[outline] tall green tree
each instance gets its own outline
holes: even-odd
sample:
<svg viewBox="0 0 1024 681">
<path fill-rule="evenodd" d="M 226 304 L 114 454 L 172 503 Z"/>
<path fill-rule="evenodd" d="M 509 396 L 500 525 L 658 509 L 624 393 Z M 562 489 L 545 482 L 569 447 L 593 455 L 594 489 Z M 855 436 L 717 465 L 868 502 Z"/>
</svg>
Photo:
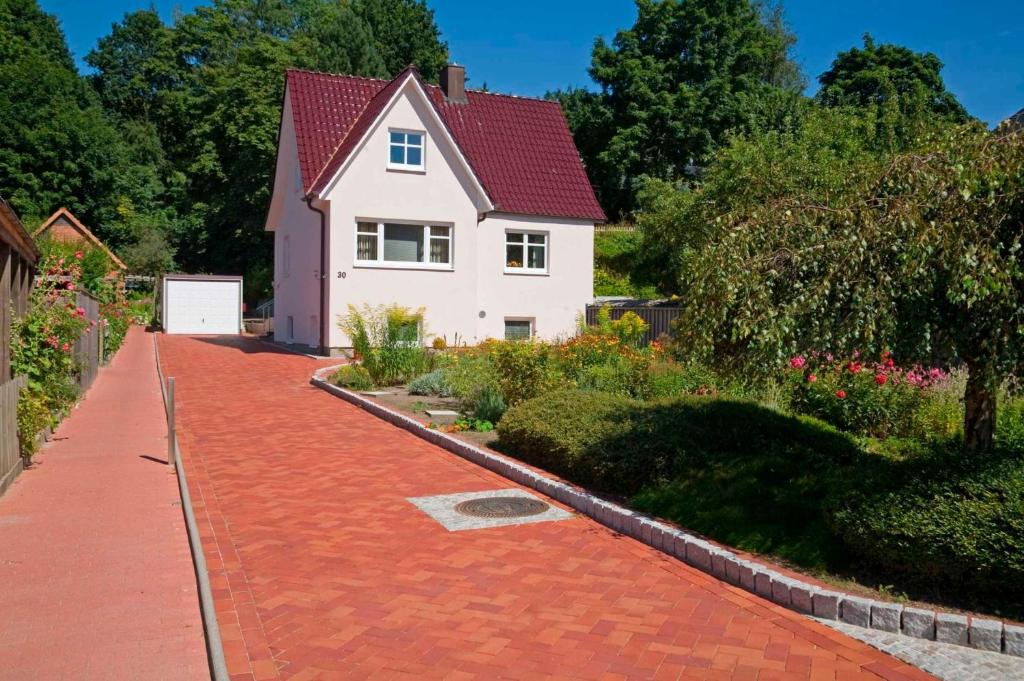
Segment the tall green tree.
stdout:
<svg viewBox="0 0 1024 681">
<path fill-rule="evenodd" d="M 626 215 L 636 207 L 636 193 L 645 176 L 674 181 L 693 173 L 695 165 L 702 165 L 731 132 L 780 123 L 800 105 L 803 80 L 789 53 L 795 39 L 783 23 L 780 10 L 752 0 L 637 0 L 638 19 L 631 28 L 619 31 L 610 45 L 599 37 L 594 45 L 590 74 L 601 90 L 596 98 L 574 92 L 554 93 L 563 103 L 603 206 L 613 216 Z"/>
<path fill-rule="evenodd" d="M 788 135 L 771 135 L 740 142 L 729 150 L 723 186 L 747 187 L 738 199 L 720 206 L 700 189 L 690 202 L 704 205 L 703 217 L 712 218 L 712 234 L 694 240 L 682 278 L 687 295 L 677 331 L 680 345 L 704 359 L 753 371 L 775 369 L 793 354 L 814 350 L 878 352 L 889 349 L 902 361 L 964 363 L 968 369 L 964 429 L 965 445 L 975 451 L 992 445 L 998 383 L 1009 372 L 1019 372 L 1024 344 L 1024 271 L 1020 264 L 1024 215 L 1024 135 L 994 136 L 978 124 L 937 127 L 912 149 L 892 154 L 879 153 L 858 138 L 868 139 L 873 125 L 857 133 L 858 117 L 843 124 L 831 113 L 836 144 L 821 138 L 822 122 Z"/>
<path fill-rule="evenodd" d="M 438 72 L 448 53 L 429 10 L 421 0 L 214 0 L 166 25 L 152 9 L 129 13 L 86 59 L 97 70 L 91 81 L 107 107 L 122 119 L 155 130 L 168 171 L 160 173 L 181 219 L 173 225 L 171 242 L 176 248 L 175 262 L 185 270 L 243 273 L 264 282 L 271 258 L 271 243 L 263 228 L 274 164 L 286 68 L 295 67 L 379 77 L 393 75 L 410 62 L 417 64 L 428 77 Z M 159 224 L 150 214 L 139 219 Z"/>
<path fill-rule="evenodd" d="M 128 203 L 144 203 L 149 183 L 113 121 L 108 118 L 91 88 L 79 77 L 56 18 L 42 11 L 34 0 L 0 0 L 0 121 L 0 190 L 30 225 L 64 204 L 117 245 L 119 232 L 114 226 L 119 220 L 119 207 Z"/>
<path fill-rule="evenodd" d="M 924 116 L 936 116 L 951 122 L 964 123 L 971 118 L 953 93 L 948 91 L 941 76 L 942 63 L 934 53 L 919 53 L 903 46 L 892 44 L 877 44 L 870 35 L 865 34 L 862 48 L 855 47 L 838 55 L 828 70 L 819 76 L 820 88 L 815 100 L 826 106 L 882 106 L 890 102 L 896 103 L 902 114 L 913 117 Z"/>
</svg>

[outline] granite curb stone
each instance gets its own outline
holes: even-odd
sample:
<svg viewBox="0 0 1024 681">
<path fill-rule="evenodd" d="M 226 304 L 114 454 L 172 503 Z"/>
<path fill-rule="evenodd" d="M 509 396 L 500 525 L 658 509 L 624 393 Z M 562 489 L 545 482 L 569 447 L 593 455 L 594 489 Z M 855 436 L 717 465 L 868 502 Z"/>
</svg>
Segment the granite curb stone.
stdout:
<svg viewBox="0 0 1024 681">
<path fill-rule="evenodd" d="M 969 629 L 969 640 L 971 647 L 982 650 L 1001 652 L 1002 648 L 1002 640 L 1003 626 L 1001 621 L 977 618 L 971 618 Z"/>
<path fill-rule="evenodd" d="M 1004 627 L 1004 652 L 1007 654 L 1020 657 L 1024 657 L 1024 626 L 1006 624 Z"/>
<path fill-rule="evenodd" d="M 872 602 L 871 611 L 871 628 L 884 631 L 898 633 L 901 627 L 901 613 L 904 607 L 900 604 L 890 603 Z"/>
<path fill-rule="evenodd" d="M 903 634 L 911 637 L 931 640 L 935 640 L 935 626 L 936 612 L 924 609 L 909 607 L 904 607 L 901 620 L 902 624 L 901 628 Z"/>
<path fill-rule="evenodd" d="M 846 596 L 841 600 L 840 605 L 839 617 L 840 621 L 865 628 L 870 628 L 872 600 L 850 596 Z"/>
<path fill-rule="evenodd" d="M 966 616 L 947 613 L 938 613 L 936 617 L 936 641 L 961 645 L 968 646 L 968 621 Z"/>
<path fill-rule="evenodd" d="M 432 429 L 412 418 L 383 406 L 361 395 L 330 384 L 324 377 L 338 367 L 318 369 L 310 380 L 312 384 L 461 457 L 557 500 L 613 530 L 675 557 L 693 567 L 798 612 L 862 627 L 1024 657 L 1024 627 L 987 619 L 939 612 L 853 596 L 823 589 L 780 574 L 758 563 L 741 559 L 735 554 L 681 530 L 663 525 L 648 517 L 592 495 L 571 485 L 552 479 L 529 468 Z"/>
</svg>

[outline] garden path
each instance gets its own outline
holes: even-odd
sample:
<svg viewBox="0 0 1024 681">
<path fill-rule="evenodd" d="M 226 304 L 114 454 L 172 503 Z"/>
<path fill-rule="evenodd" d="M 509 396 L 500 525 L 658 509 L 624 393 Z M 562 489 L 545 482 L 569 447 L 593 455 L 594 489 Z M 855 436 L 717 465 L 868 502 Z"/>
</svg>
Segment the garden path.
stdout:
<svg viewBox="0 0 1024 681">
<path fill-rule="evenodd" d="M 62 423 L 51 441 L 37 457 L 38 465 L 22 473 L 0 502 L 0 679 L 34 681 L 57 679 L 159 681 L 209 678 L 195 578 L 176 480 L 166 464 L 166 424 L 151 335 L 134 326 L 110 366 L 103 368 L 83 400 Z"/>
<path fill-rule="evenodd" d="M 161 336 L 163 371 L 177 380 L 180 443 L 208 564 L 231 679 L 577 679 L 922 680 L 931 676 L 847 636 L 717 580 L 583 517 L 450 532 L 410 502 L 409 498 L 516 488 L 514 484 L 307 384 L 312 371 L 325 362 L 291 354 L 253 339 Z"/>
</svg>

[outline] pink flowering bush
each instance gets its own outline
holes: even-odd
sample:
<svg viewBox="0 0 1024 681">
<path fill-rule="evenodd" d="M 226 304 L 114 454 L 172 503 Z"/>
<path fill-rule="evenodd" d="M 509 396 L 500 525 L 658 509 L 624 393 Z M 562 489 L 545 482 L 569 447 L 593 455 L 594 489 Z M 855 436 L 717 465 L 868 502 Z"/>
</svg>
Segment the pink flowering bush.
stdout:
<svg viewBox="0 0 1024 681">
<path fill-rule="evenodd" d="M 855 352 L 852 357 L 840 357 L 827 353 L 814 353 L 790 358 L 787 379 L 792 389 L 792 407 L 797 412 L 817 417 L 845 431 L 878 438 L 928 435 L 920 432 L 920 424 L 917 414 L 928 397 L 928 390 L 949 380 L 948 372 L 938 368 L 900 367 L 888 353 L 870 362 Z"/>
</svg>

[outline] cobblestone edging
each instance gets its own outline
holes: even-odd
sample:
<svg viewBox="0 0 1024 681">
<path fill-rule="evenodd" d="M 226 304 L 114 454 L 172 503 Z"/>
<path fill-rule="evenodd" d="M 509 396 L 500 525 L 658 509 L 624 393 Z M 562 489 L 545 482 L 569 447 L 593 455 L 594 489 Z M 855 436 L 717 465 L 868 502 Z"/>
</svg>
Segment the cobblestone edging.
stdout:
<svg viewBox="0 0 1024 681">
<path fill-rule="evenodd" d="M 323 378 L 338 367 L 327 367 L 316 371 L 311 379 L 312 384 L 457 455 L 520 484 L 533 488 L 614 530 L 679 559 L 695 568 L 796 612 L 860 627 L 1024 657 L 1024 627 L 993 620 L 904 606 L 900 604 L 858 597 L 808 584 L 746 559 L 683 531 L 538 473 L 523 465 L 481 449 L 439 431 L 428 428 L 418 421 L 330 383 Z"/>
</svg>

